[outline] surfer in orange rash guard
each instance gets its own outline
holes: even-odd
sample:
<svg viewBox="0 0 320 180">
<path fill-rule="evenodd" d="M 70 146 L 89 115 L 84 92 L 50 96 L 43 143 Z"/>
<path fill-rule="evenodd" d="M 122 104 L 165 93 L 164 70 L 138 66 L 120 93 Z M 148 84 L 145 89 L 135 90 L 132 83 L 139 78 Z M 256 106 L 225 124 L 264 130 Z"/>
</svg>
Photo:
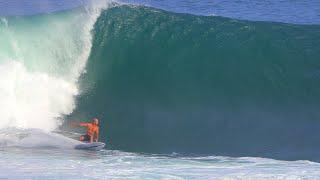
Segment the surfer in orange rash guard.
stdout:
<svg viewBox="0 0 320 180">
<path fill-rule="evenodd" d="M 91 123 L 80 123 L 76 124 L 77 126 L 86 127 L 87 129 L 87 131 L 85 135 L 81 135 L 80 137 L 80 141 L 84 141 L 92 143 L 93 142 L 98 142 L 99 136 L 99 120 L 97 118 L 93 118 Z"/>
</svg>

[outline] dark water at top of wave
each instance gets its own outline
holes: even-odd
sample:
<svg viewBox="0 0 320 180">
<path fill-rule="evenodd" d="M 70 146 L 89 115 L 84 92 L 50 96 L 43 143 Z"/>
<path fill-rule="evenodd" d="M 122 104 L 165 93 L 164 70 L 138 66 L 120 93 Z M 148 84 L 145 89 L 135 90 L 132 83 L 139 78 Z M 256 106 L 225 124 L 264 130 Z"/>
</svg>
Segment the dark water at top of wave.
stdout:
<svg viewBox="0 0 320 180">
<path fill-rule="evenodd" d="M 320 24 L 320 1 L 316 0 L 303 0 L 299 1 L 285 0 L 280 1 L 276 0 L 250 1 L 252 0 L 214 0 L 216 1 L 208 0 L 199 0 L 195 1 L 191 0 L 116 0 L 112 2 L 117 2 L 141 5 L 158 8 L 173 12 L 184 13 L 188 13 L 198 15 L 203 15 L 207 16 L 214 15 L 239 19 L 258 21 L 266 21 L 283 22 L 297 24 Z M 62 0 L 0 0 L 0 16 L 25 15 L 29 15 L 43 13 L 49 13 L 74 8 L 92 3 L 99 2 L 99 0 L 70 0 L 66 1 Z"/>
<path fill-rule="evenodd" d="M 189 13 L 197 15 L 214 15 L 233 18 L 236 19 L 240 19 L 256 21 L 265 21 L 282 22 L 298 24 L 320 24 L 320 0 L 302 0 L 298 1 L 286 0 L 260 0 L 256 1 L 248 0 L 196 0 L 198 1 L 190 0 L 123 0 L 119 1 L 133 4 L 137 4 L 152 7 L 163 9 L 169 11 L 183 13 Z"/>
<path fill-rule="evenodd" d="M 105 10 L 98 19 L 93 30 L 93 45 L 87 68 L 87 73 L 83 75 L 81 84 L 83 92 L 77 103 L 77 110 L 71 115 L 70 119 L 86 119 L 97 116 L 101 119 L 102 138 L 107 141 L 109 148 L 140 152 L 209 154 L 233 156 L 255 156 L 285 159 L 307 159 L 320 162 L 320 111 L 320 80 L 319 76 L 320 64 L 320 25 L 299 25 L 265 22 L 254 22 L 218 17 L 197 16 L 185 14 L 176 14 L 151 8 L 131 6 L 121 6 Z"/>
</svg>

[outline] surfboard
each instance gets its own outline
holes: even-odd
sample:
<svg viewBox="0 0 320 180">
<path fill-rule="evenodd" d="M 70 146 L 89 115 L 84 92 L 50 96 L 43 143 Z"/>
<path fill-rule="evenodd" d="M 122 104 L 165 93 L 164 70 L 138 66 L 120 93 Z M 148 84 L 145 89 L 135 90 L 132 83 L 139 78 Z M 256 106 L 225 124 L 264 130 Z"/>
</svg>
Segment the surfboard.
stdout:
<svg viewBox="0 0 320 180">
<path fill-rule="evenodd" d="M 90 143 L 83 143 L 79 144 L 74 147 L 75 149 L 84 150 L 88 150 L 97 151 L 101 150 L 105 147 L 105 143 L 99 142 L 94 142 Z"/>
</svg>

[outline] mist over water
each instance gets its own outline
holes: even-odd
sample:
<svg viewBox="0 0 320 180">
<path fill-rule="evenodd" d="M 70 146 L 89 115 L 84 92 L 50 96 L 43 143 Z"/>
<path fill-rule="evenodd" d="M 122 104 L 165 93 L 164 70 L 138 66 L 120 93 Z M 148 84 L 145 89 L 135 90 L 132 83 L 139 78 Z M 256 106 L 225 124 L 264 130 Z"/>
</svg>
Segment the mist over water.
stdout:
<svg viewBox="0 0 320 180">
<path fill-rule="evenodd" d="M 0 128 L 12 127 L 29 128 L 38 128 L 46 130 L 54 130 L 59 124 L 58 118 L 63 114 L 71 113 L 74 107 L 74 103 L 73 100 L 74 96 L 78 94 L 78 88 L 73 84 L 63 79 L 51 76 L 45 73 L 35 72 L 29 72 L 21 62 L 9 61 L 0 65 L 1 77 L 0 81 L 1 99 L 0 106 L 2 107 L 0 111 L 1 117 Z"/>
<path fill-rule="evenodd" d="M 91 36 L 90 31 L 94 23 L 100 12 L 101 6 L 93 5 L 85 8 L 80 8 L 64 12 L 59 12 L 55 14 L 46 14 L 34 16 L 2 17 L 0 22 L 0 62 L 1 76 L 0 81 L 1 115 L 0 128 L 10 127 L 29 128 L 39 128 L 45 130 L 54 130 L 61 122 L 63 115 L 70 114 L 75 107 L 74 97 L 79 94 L 77 82 L 79 77 L 84 69 L 90 52 L 91 44 Z"/>
</svg>

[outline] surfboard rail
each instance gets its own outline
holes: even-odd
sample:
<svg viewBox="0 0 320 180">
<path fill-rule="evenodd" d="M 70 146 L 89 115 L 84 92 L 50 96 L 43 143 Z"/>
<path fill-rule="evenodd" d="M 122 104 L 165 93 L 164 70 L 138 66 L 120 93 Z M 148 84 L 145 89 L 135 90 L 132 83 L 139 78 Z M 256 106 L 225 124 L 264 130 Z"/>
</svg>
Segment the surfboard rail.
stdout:
<svg viewBox="0 0 320 180">
<path fill-rule="evenodd" d="M 75 149 L 82 150 L 88 150 L 97 151 L 101 150 L 105 147 L 105 143 L 99 142 L 93 142 L 91 143 L 82 143 L 74 146 Z"/>
</svg>

